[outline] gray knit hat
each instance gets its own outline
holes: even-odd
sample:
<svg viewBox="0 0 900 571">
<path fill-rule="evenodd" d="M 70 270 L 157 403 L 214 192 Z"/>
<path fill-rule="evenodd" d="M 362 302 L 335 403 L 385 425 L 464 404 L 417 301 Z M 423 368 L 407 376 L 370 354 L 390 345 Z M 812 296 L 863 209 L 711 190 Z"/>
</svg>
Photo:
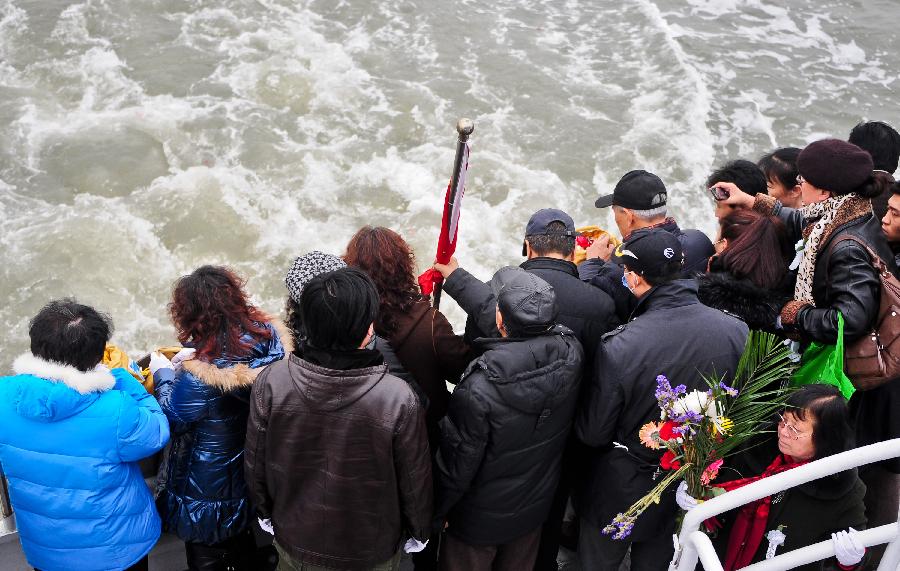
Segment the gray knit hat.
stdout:
<svg viewBox="0 0 900 571">
<path fill-rule="evenodd" d="M 285 277 L 285 284 L 291 297 L 295 302 L 300 303 L 301 294 L 306 285 L 313 279 L 319 275 L 348 267 L 346 263 L 339 257 L 319 251 L 312 251 L 296 258 Z"/>
</svg>

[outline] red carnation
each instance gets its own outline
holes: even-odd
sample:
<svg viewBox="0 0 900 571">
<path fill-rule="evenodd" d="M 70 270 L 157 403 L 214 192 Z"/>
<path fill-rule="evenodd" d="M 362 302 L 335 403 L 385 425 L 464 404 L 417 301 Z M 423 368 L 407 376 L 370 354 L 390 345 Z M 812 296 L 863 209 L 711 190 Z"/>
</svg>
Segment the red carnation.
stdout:
<svg viewBox="0 0 900 571">
<path fill-rule="evenodd" d="M 662 440 L 671 440 L 682 436 L 673 430 L 681 425 L 673 421 L 666 421 L 661 427 L 659 431 L 659 435 Z"/>
<path fill-rule="evenodd" d="M 660 461 L 660 465 L 663 469 L 668 470 L 678 470 L 681 466 L 681 462 L 677 460 L 675 455 L 670 449 L 663 454 Z"/>
</svg>

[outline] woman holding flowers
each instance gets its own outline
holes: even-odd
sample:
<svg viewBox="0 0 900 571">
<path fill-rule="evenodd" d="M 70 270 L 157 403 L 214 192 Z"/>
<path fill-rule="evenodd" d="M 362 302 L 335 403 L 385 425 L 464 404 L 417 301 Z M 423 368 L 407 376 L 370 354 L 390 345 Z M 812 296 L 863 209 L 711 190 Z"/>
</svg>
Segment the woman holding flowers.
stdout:
<svg viewBox="0 0 900 571">
<path fill-rule="evenodd" d="M 856 535 L 856 530 L 865 528 L 866 520 L 863 499 L 865 488 L 854 469 L 786 490 L 748 504 L 722 516 L 724 527 L 720 529 L 715 542 L 726 571 L 732 571 L 776 555 L 832 538 L 838 563 L 843 570 L 857 569 L 866 554 Z M 803 387 L 788 398 L 787 406 L 778 418 L 777 438 L 769 438 L 766 443 L 751 448 L 732 463 L 735 469 L 721 469 L 719 480 L 711 484 L 713 492 L 734 490 L 761 479 L 852 448 L 852 435 L 846 403 L 836 387 L 817 384 Z M 682 483 L 676 495 L 679 506 L 686 510 L 692 509 L 698 502 L 686 493 L 686 484 Z M 799 568 L 807 571 L 816 571 L 833 568 L 835 559 L 818 564 L 809 565 Z M 727 479 L 739 474 L 744 476 L 737 479 Z"/>
</svg>

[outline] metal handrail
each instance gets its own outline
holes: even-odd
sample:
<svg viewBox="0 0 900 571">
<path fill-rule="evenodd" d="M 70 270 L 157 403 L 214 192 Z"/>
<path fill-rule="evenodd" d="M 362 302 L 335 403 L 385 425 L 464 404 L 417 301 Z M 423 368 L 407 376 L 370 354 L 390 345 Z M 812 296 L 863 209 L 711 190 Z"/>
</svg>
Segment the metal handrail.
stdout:
<svg viewBox="0 0 900 571">
<path fill-rule="evenodd" d="M 699 529 L 703 521 L 751 502 L 811 481 L 860 466 L 893 458 L 900 457 L 900 438 L 858 448 L 815 461 L 793 469 L 757 481 L 748 485 L 721 495 L 700 504 L 686 514 L 678 539 L 679 548 L 670 566 L 670 571 L 693 571 L 700 557 L 697 549 L 702 549 L 705 555 L 704 559 L 709 559 L 708 549 L 712 547 L 707 537 L 704 542 L 701 536 L 706 537 Z M 896 529 L 890 531 L 891 524 L 863 532 L 866 538 L 880 538 L 867 546 L 890 542 L 890 546 L 883 557 L 878 571 L 894 571 L 900 563 L 900 536 Z M 765 562 L 770 564 L 776 560 L 798 552 L 822 554 L 817 560 L 829 557 L 835 552 L 825 553 L 826 549 L 817 549 L 824 544 L 818 544 L 786 553 Z M 797 563 L 788 568 L 775 565 L 755 567 L 756 571 L 793 568 L 804 563 Z M 710 566 L 704 561 L 704 568 L 710 571 L 721 569 L 721 563 Z M 893 524 L 895 528 L 900 524 Z"/>
</svg>

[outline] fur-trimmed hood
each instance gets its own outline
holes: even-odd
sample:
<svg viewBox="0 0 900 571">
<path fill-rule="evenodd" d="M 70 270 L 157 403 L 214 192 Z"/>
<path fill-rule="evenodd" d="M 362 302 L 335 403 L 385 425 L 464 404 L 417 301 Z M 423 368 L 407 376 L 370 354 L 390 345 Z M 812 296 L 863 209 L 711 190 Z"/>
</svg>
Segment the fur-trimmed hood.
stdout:
<svg viewBox="0 0 900 571">
<path fill-rule="evenodd" d="M 181 368 L 192 375 L 204 384 L 227 392 L 251 386 L 262 368 L 253 369 L 244 364 L 237 364 L 231 367 L 219 368 L 214 364 L 194 359 L 187 359 L 181 362 Z"/>
<path fill-rule="evenodd" d="M 180 367 L 208 386 L 219 389 L 224 392 L 228 392 L 251 386 L 264 367 L 272 362 L 279 360 L 293 351 L 293 338 L 290 332 L 281 320 L 271 317 L 267 323 L 277 336 L 277 338 L 261 342 L 256 345 L 248 362 L 236 362 L 231 366 L 226 362 L 210 363 L 192 358 L 183 360 Z"/>
<path fill-rule="evenodd" d="M 82 372 L 72 366 L 46 360 L 27 353 L 16 358 L 13 364 L 13 370 L 19 375 L 30 375 L 50 381 L 62 383 L 81 394 L 88 394 L 94 392 L 102 392 L 112 389 L 115 385 L 115 379 L 108 368 L 102 367 L 86 372 Z"/>
<path fill-rule="evenodd" d="M 745 279 L 739 279 L 727 272 L 710 272 L 696 276 L 698 287 L 698 297 L 703 304 L 723 311 L 743 320 L 751 330 L 772 330 L 782 307 L 791 297 L 783 292 L 766 290 Z"/>
<path fill-rule="evenodd" d="M 114 376 L 108 369 L 100 368 L 87 372 L 80 371 L 74 367 L 42 359 L 29 353 L 19 356 L 12 365 L 17 376 L 7 377 L 4 382 L 11 396 L 16 414 L 24 418 L 42 422 L 52 422 L 71 417 L 91 405 L 104 393 L 114 388 L 116 381 Z"/>
</svg>

